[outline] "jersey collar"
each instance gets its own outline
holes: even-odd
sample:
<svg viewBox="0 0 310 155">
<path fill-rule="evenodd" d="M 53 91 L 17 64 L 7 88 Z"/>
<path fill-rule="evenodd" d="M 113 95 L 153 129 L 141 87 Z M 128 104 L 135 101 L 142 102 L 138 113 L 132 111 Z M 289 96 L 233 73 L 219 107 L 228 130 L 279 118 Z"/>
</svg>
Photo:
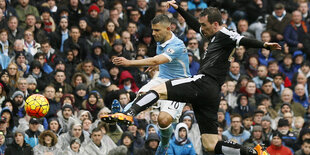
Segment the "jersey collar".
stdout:
<svg viewBox="0 0 310 155">
<path fill-rule="evenodd" d="M 175 37 L 175 36 L 173 32 L 170 32 L 172 35 L 171 39 L 168 40 L 161 44 L 159 45 L 163 48 L 172 41 Z"/>
</svg>

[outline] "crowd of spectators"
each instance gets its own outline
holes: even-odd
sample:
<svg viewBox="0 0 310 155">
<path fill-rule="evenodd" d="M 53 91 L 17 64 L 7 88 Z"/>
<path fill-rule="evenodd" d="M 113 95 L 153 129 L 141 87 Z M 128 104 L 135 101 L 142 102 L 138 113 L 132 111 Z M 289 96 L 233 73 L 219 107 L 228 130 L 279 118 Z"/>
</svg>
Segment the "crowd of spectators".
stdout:
<svg viewBox="0 0 310 155">
<path fill-rule="evenodd" d="M 146 67 L 128 67 L 116 66 L 110 61 L 115 57 L 124 57 L 128 59 L 142 59 L 156 55 L 156 43 L 152 37 L 151 21 L 157 14 L 165 14 L 171 18 L 171 31 L 184 42 L 188 50 L 191 75 L 198 74 L 199 63 L 208 47 L 209 40 L 189 27 L 183 17 L 167 4 L 166 0 L 12 0 L 0 0 L 0 155 L 33 154 L 43 155 L 74 154 L 82 155 L 87 154 L 93 155 L 102 154 L 116 155 L 129 154 L 154 154 L 160 141 L 160 135 L 157 120 L 160 109 L 156 105 L 138 115 L 131 126 L 100 121 L 100 117 L 123 108 L 136 97 L 137 90 L 157 75 L 157 71 L 145 72 Z M 304 0 L 178 0 L 179 5 L 198 19 L 200 12 L 207 7 L 216 7 L 220 10 L 224 26 L 245 36 L 268 42 L 278 42 L 283 48 L 279 51 L 272 51 L 265 49 L 255 49 L 242 46 L 236 47 L 230 57 L 231 65 L 227 75 L 227 80 L 221 88 L 221 100 L 218 113 L 218 131 L 220 140 L 230 140 L 249 147 L 254 147 L 259 144 L 265 147 L 270 154 L 285 154 L 310 155 L 310 149 L 310 60 L 310 21 L 309 2 Z M 191 103 L 187 103 L 180 118 L 174 122 L 175 133 L 171 138 L 168 154 L 204 154 L 199 129 Z M 50 110 L 44 118 L 31 118 L 25 113 L 24 106 L 26 98 L 37 93 L 43 94 L 49 100 Z"/>
</svg>

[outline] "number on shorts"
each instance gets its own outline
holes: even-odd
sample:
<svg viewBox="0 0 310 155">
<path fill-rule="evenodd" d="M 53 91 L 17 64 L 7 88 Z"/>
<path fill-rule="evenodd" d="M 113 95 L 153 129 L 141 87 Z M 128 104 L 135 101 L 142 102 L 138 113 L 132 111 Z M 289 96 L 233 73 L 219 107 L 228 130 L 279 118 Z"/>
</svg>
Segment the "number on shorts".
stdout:
<svg viewBox="0 0 310 155">
<path fill-rule="evenodd" d="M 172 103 L 171 101 L 171 106 L 173 106 L 173 108 L 178 109 L 180 105 L 179 106 L 179 102 L 173 101 Z"/>
</svg>

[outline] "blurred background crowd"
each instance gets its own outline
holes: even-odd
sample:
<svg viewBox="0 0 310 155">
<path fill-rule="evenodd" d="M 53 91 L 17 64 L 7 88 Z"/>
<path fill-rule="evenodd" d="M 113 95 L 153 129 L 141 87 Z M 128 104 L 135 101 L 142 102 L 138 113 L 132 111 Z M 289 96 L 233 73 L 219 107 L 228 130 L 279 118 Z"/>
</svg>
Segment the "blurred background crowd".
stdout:
<svg viewBox="0 0 310 155">
<path fill-rule="evenodd" d="M 114 112 L 117 108 L 121 109 L 134 99 L 139 89 L 157 75 L 157 71 L 145 72 L 146 67 L 128 67 L 116 66 L 110 61 L 115 57 L 124 57 L 128 59 L 143 59 L 156 55 L 156 43 L 152 37 L 151 21 L 156 15 L 165 14 L 171 18 L 171 31 L 184 42 L 188 50 L 191 75 L 198 74 L 200 60 L 208 46 L 208 40 L 189 27 L 183 17 L 167 4 L 166 0 L 0 0 L 0 103 L 1 107 L 0 118 L 0 154 L 38 154 L 42 155 L 73 154 L 154 154 L 160 140 L 157 119 L 160 109 L 156 105 L 138 115 L 129 127 L 121 124 L 100 122 L 100 116 Z M 310 24 L 309 2 L 305 0 L 178 0 L 179 6 L 198 18 L 201 11 L 208 7 L 216 7 L 220 10 L 224 26 L 245 36 L 268 42 L 278 42 L 283 48 L 279 51 L 270 51 L 266 49 L 255 49 L 242 46 L 237 47 L 231 56 L 231 65 L 221 92 L 222 98 L 218 111 L 219 135 L 220 139 L 234 141 L 242 145 L 254 147 L 258 144 L 265 146 L 270 154 L 295 154 L 299 155 L 310 154 L 310 93 Z M 187 103 L 180 118 L 174 122 L 175 131 L 170 143 L 168 154 L 206 154 L 202 149 L 199 129 L 190 103 Z M 44 118 L 30 118 L 24 111 L 25 99 L 32 94 L 41 93 L 49 100 L 50 110 Z"/>
</svg>

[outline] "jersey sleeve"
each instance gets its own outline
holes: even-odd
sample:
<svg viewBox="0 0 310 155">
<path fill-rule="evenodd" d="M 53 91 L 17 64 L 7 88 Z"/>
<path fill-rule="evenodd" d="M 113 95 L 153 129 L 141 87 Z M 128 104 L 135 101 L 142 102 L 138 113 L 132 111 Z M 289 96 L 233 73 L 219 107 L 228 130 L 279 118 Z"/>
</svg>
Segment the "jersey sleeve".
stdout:
<svg viewBox="0 0 310 155">
<path fill-rule="evenodd" d="M 222 39 L 222 44 L 234 44 L 234 46 L 239 46 L 240 44 L 241 39 L 245 36 L 241 36 L 239 33 L 232 31 L 229 30 L 225 28 L 220 31 L 225 35 L 227 35 L 227 37 L 223 37 L 224 39 L 223 41 Z M 211 41 L 212 43 L 212 38 Z"/>
<path fill-rule="evenodd" d="M 165 48 L 162 54 L 168 58 L 170 62 L 174 59 L 175 59 L 180 56 L 183 52 L 186 52 L 186 48 L 182 46 L 182 47 L 175 45 L 173 46 L 169 46 Z"/>
</svg>

